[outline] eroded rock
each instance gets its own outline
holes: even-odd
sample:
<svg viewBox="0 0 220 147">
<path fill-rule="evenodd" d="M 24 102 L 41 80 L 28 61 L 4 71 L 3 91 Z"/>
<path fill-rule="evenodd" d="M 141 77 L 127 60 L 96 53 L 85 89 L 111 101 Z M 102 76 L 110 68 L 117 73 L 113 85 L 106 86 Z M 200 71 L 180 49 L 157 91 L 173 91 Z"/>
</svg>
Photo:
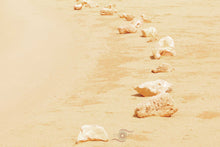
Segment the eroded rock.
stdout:
<svg viewBox="0 0 220 147">
<path fill-rule="evenodd" d="M 132 33 L 136 33 L 137 31 L 137 29 L 135 25 L 129 24 L 128 25 L 122 26 L 118 28 L 119 33 L 122 34 Z"/>
<path fill-rule="evenodd" d="M 104 128 L 100 126 L 96 125 L 83 125 L 80 130 L 80 132 L 77 139 L 76 143 L 84 142 L 89 141 L 103 141 L 107 142 L 109 140 L 108 135 Z"/>
<path fill-rule="evenodd" d="M 174 71 L 174 69 L 170 64 L 166 63 L 161 63 L 163 64 L 160 64 L 157 68 L 152 70 L 152 73 L 156 73 L 165 72 L 170 72 Z"/>
<path fill-rule="evenodd" d="M 174 48 L 175 47 L 174 42 L 174 40 L 169 36 L 168 36 L 161 38 L 159 41 L 159 48 Z"/>
<path fill-rule="evenodd" d="M 142 34 L 142 37 L 155 37 L 153 38 L 157 37 L 158 33 L 157 34 L 157 29 L 154 27 L 148 27 L 150 28 L 143 29 L 141 30 Z"/>
<path fill-rule="evenodd" d="M 178 111 L 177 107 L 176 107 L 173 99 L 169 94 L 165 93 L 155 96 L 152 97 L 147 100 L 147 101 L 140 104 L 136 107 L 134 114 L 135 117 L 142 118 L 152 116 L 170 117 L 175 113 Z"/>
<path fill-rule="evenodd" d="M 160 80 L 159 78 L 159 80 L 147 82 L 144 83 L 135 87 L 134 89 L 141 95 L 146 97 L 153 96 L 163 93 L 170 92 L 172 91 L 171 84 L 164 80 Z"/>
<path fill-rule="evenodd" d="M 175 48 L 167 47 L 163 47 L 165 48 L 160 48 L 154 49 L 152 52 L 154 60 L 155 59 L 160 59 L 161 56 L 175 56 L 176 54 L 175 50 L 173 49 Z"/>
</svg>

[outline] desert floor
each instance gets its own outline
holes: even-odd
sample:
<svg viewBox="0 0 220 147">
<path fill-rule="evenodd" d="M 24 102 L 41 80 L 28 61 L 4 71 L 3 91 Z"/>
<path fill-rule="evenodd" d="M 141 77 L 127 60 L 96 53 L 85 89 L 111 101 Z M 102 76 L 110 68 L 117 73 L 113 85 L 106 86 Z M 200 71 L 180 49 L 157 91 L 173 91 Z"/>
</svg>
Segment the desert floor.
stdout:
<svg viewBox="0 0 220 147">
<path fill-rule="evenodd" d="M 152 60 L 150 56 L 156 43 L 147 43 L 146 38 L 140 37 L 140 29 L 137 33 L 122 35 L 118 34 L 117 27 L 126 22 L 119 18 L 117 14 L 112 16 L 100 16 L 99 12 L 100 8 L 85 8 L 80 11 L 73 11 L 74 0 L 2 0 L 0 4 L 0 18 L 1 22 L 0 29 L 0 65 L 1 69 L 0 84 L 0 114 L 1 118 L 0 129 L 0 146 L 7 147 L 62 147 L 74 146 L 81 126 L 85 124 L 97 124 L 103 126 L 110 136 L 110 142 L 88 142 L 79 144 L 75 146 L 106 146 L 111 147 L 116 146 L 147 147 L 167 146 L 220 147 L 220 95 L 219 91 L 220 85 L 220 21 L 219 0 L 142 0 L 134 1 L 128 0 L 96 1 L 102 6 L 110 3 L 115 4 L 119 12 L 127 12 L 139 16 L 143 14 L 153 17 L 152 23 L 146 24 L 142 27 L 153 26 L 157 28 L 160 38 L 169 34 L 175 41 L 177 56 L 173 57 L 164 57 L 159 60 Z M 175 101 L 179 111 L 171 117 L 167 118 L 161 117 L 150 117 L 140 119 L 133 117 L 134 110 L 137 104 L 146 100 L 147 98 L 138 96 L 133 87 L 144 82 L 157 79 L 163 79 L 173 84 L 173 90 L 171 94 Z M 175 72 L 152 74 L 151 69 L 164 62 L 168 63 L 175 67 Z M 133 131 L 124 143 L 112 140 L 121 128 Z"/>
</svg>

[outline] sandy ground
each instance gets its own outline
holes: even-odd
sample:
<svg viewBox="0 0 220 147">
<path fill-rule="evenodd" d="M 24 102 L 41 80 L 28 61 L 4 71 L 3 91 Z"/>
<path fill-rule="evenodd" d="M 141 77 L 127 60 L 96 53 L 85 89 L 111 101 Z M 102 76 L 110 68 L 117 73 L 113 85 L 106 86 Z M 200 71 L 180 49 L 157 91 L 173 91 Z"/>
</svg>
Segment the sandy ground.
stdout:
<svg viewBox="0 0 220 147">
<path fill-rule="evenodd" d="M 145 38 L 140 37 L 140 30 L 134 34 L 119 35 L 116 28 L 122 23 L 126 23 L 116 15 L 112 16 L 99 16 L 99 8 L 86 8 L 80 11 L 73 11 L 73 0 L 2 0 L 0 4 L 1 33 L 0 64 L 1 69 L 0 84 L 0 114 L 1 118 L 0 129 L 0 146 L 21 147 L 27 146 L 46 147 L 64 146 L 65 147 L 74 146 L 81 126 L 85 124 L 97 124 L 103 126 L 109 134 L 110 139 L 114 139 L 121 128 L 133 131 L 124 143 L 113 140 L 106 142 L 86 142 L 75 146 L 127 146 L 136 147 L 149 146 L 201 146 L 220 147 L 220 94 L 218 90 L 220 86 L 220 28 L 220 4 L 218 0 L 180 0 L 176 1 L 170 0 L 159 0 L 149 1 L 145 0 L 133 1 L 124 0 L 98 1 L 101 5 L 111 3 L 115 3 L 119 12 L 129 12 L 137 16 L 143 14 L 153 17 L 153 23 L 146 24 L 142 27 L 155 26 L 158 30 L 160 37 L 169 35 L 175 40 L 177 56 L 173 57 L 164 57 L 160 60 L 150 60 L 151 52 L 156 43 L 147 43 Z M 169 118 L 153 117 L 140 119 L 132 117 L 137 104 L 148 98 L 139 97 L 133 88 L 136 84 L 158 79 L 162 79 L 166 80 L 174 85 L 174 89 L 171 94 L 175 100 L 179 110 L 174 116 Z M 164 61 L 174 66 L 176 70 L 170 73 L 151 74 L 150 70 Z"/>
</svg>

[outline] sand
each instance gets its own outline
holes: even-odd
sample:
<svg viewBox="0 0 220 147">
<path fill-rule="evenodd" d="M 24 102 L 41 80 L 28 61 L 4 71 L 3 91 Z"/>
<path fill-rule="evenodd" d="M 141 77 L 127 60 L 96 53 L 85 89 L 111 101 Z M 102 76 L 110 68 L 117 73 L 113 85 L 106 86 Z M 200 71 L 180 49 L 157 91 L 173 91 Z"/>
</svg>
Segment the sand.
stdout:
<svg viewBox="0 0 220 147">
<path fill-rule="evenodd" d="M 115 4 L 119 12 L 131 13 L 136 16 L 144 14 L 153 18 L 151 24 L 144 24 L 143 28 L 154 26 L 158 31 L 160 38 L 169 35 L 174 39 L 177 53 L 176 57 L 163 57 L 159 60 L 152 60 L 150 57 L 156 42 L 147 43 L 145 38 L 141 37 L 141 28 L 135 34 L 118 34 L 117 27 L 126 22 L 116 15 L 110 16 L 100 16 L 99 12 L 100 8 L 84 8 L 78 12 L 73 10 L 74 0 L 2 0 L 0 4 L 1 35 L 0 58 L 1 75 L 0 80 L 0 114 L 1 118 L 0 129 L 0 146 L 22 147 L 26 146 L 65 147 L 74 146 L 81 126 L 85 124 L 95 124 L 103 126 L 112 140 L 121 128 L 133 131 L 124 143 L 113 140 L 106 142 L 86 142 L 75 146 L 127 146 L 136 147 L 147 146 L 209 146 L 216 147 L 220 146 L 220 94 L 218 90 L 220 86 L 220 41 L 220 28 L 220 4 L 218 0 L 181 0 L 177 1 L 167 0 L 160 0 L 148 1 L 144 0 L 134 1 L 123 0 L 97 1 L 100 5 Z M 176 102 L 179 111 L 171 117 L 167 118 L 158 117 L 138 118 L 133 117 L 134 110 L 137 104 L 147 99 L 139 96 L 133 88 L 137 84 L 157 79 L 163 79 L 173 84 L 174 89 L 171 94 Z M 169 63 L 175 68 L 175 72 L 152 74 L 151 69 L 164 62 Z"/>
</svg>

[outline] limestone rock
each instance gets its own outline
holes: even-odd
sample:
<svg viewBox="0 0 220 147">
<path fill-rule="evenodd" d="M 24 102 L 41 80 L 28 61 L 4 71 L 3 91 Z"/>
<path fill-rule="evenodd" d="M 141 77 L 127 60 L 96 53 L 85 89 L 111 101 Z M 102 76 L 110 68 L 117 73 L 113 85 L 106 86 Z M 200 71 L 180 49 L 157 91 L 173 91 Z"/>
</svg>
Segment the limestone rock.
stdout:
<svg viewBox="0 0 220 147">
<path fill-rule="evenodd" d="M 119 33 L 122 34 L 132 33 L 136 33 L 137 31 L 137 27 L 136 29 L 135 25 L 130 24 L 128 25 L 122 26 L 118 28 Z"/>
<path fill-rule="evenodd" d="M 142 118 L 152 116 L 170 117 L 175 113 L 178 111 L 177 107 L 175 106 L 173 98 L 168 94 L 166 93 L 161 94 L 150 98 L 145 102 L 140 104 L 139 103 L 135 110 L 134 115 L 135 117 Z"/>
<path fill-rule="evenodd" d="M 74 10 L 81 10 L 83 6 L 83 4 L 79 3 L 81 4 L 78 4 L 74 5 Z"/>
<path fill-rule="evenodd" d="M 158 34 L 156 28 L 152 27 L 148 27 L 150 28 L 144 29 L 141 30 L 142 34 L 142 37 L 147 37 L 147 42 L 151 42 L 157 40 Z"/>
<path fill-rule="evenodd" d="M 164 80 L 155 80 L 157 81 L 153 81 L 142 83 L 144 84 L 139 85 L 134 88 L 137 92 L 143 96 L 147 97 L 150 96 L 154 96 L 162 93 L 171 92 L 172 90 L 171 86 L 172 86 L 171 84 Z"/>
<path fill-rule="evenodd" d="M 76 143 L 84 142 L 89 141 L 103 141 L 107 142 L 109 140 L 108 135 L 104 128 L 100 126 L 96 125 L 83 125 L 80 130 L 80 132 L 77 139 Z"/>
<path fill-rule="evenodd" d="M 157 67 L 157 68 L 152 70 L 152 73 L 167 72 L 171 72 L 175 70 L 174 69 L 170 64 L 166 63 L 162 63 L 162 64 Z"/>
<path fill-rule="evenodd" d="M 109 8 L 104 8 L 100 10 L 100 14 L 103 15 L 113 15 L 115 11 L 113 9 Z"/>
<path fill-rule="evenodd" d="M 161 56 L 175 56 L 176 54 L 175 50 L 173 48 L 169 47 L 166 47 L 162 48 L 155 49 L 151 52 L 153 53 L 153 58 L 156 59 L 160 59 Z"/>
<path fill-rule="evenodd" d="M 161 38 L 159 41 L 159 48 L 168 48 L 166 47 L 170 48 L 174 48 L 175 47 L 174 42 L 174 40 L 169 36 L 168 36 Z"/>
</svg>

